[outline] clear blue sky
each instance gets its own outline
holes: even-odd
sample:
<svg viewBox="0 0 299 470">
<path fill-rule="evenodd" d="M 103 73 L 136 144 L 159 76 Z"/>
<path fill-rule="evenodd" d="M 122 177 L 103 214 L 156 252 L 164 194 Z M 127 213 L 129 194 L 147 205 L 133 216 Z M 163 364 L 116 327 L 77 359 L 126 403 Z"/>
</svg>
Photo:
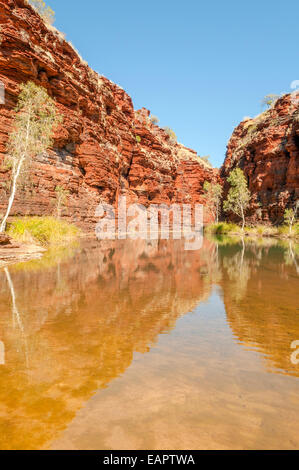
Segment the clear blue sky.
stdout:
<svg viewBox="0 0 299 470">
<path fill-rule="evenodd" d="M 299 0 L 284 1 L 254 0 L 247 2 L 232 0 L 223 1 L 179 0 L 84 0 L 46 0 L 56 13 L 56 27 L 65 33 L 92 68 L 123 87 L 132 98 L 136 109 L 143 106 L 159 117 L 161 126 L 169 126 L 176 132 L 179 141 L 204 155 L 210 154 L 212 164 L 220 167 L 224 158 L 227 142 L 235 126 L 246 116 L 254 116 L 260 112 L 262 99 L 266 94 L 288 92 L 292 81 L 299 79 L 298 60 L 299 56 L 298 35 Z"/>
</svg>

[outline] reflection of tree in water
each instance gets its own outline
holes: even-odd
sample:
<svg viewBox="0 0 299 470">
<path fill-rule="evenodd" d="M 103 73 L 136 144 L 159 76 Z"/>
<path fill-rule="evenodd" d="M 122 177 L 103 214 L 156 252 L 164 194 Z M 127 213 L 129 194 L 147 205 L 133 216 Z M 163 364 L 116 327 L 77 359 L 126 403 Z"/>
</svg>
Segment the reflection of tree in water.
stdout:
<svg viewBox="0 0 299 470">
<path fill-rule="evenodd" d="M 206 262 L 200 267 L 198 271 L 203 282 L 206 288 L 206 292 L 210 292 L 210 288 L 212 284 L 219 284 L 222 278 L 222 272 L 219 255 L 219 248 L 216 243 L 213 249 L 211 252 L 202 251 L 201 259 Z"/>
<path fill-rule="evenodd" d="M 216 261 L 214 244 L 207 243 L 202 252 L 184 252 L 179 243 L 163 242 L 152 244 L 135 241 L 126 243 L 91 243 L 85 248 L 75 251 L 70 259 L 57 257 L 55 264 L 52 259 L 11 267 L 9 274 L 10 282 L 3 291 L 5 272 L 0 273 L 0 303 L 3 314 L 0 323 L 1 335 L 8 346 L 6 368 L 0 371 L 0 399 L 3 419 L 0 418 L 0 448 L 40 448 L 56 436 L 72 419 L 78 410 L 98 389 L 107 387 L 111 381 L 125 372 L 132 362 L 134 353 L 148 351 L 157 340 L 159 335 L 172 329 L 180 316 L 194 309 L 198 303 L 209 295 L 209 289 L 200 275 L 200 268 Z M 17 349 L 20 339 L 20 332 L 8 327 L 11 316 L 9 307 L 11 303 L 15 318 L 21 319 L 23 335 L 27 342 L 30 353 L 29 371 L 24 357 Z M 10 428 L 10 434 L 5 433 L 8 419 Z M 25 311 L 23 319 L 19 313 Z"/>
<path fill-rule="evenodd" d="M 285 251 L 284 260 L 285 258 L 285 263 L 288 265 L 294 265 L 296 269 L 296 273 L 299 274 L 299 263 L 296 258 L 299 258 L 299 245 L 292 242 L 294 241 L 290 240 L 289 240 L 287 249 Z"/>
<path fill-rule="evenodd" d="M 250 260 L 245 257 L 245 244 L 243 239 L 242 242 L 242 247 L 237 253 L 230 257 L 224 257 L 223 262 L 223 268 L 226 269 L 229 278 L 231 282 L 229 287 L 231 292 L 231 294 L 236 301 L 241 300 L 245 296 L 247 289 L 247 285 L 251 275 Z"/>
<path fill-rule="evenodd" d="M 257 349 L 266 358 L 268 367 L 273 372 L 299 376 L 299 369 L 290 362 L 291 351 L 290 346 L 292 342 L 299 337 L 299 327 L 297 297 L 298 283 L 297 266 L 294 262 L 295 248 L 287 243 L 273 241 L 257 244 L 250 243 L 245 245 L 245 254 L 243 248 L 235 253 L 232 248 L 222 253 L 222 261 L 226 274 L 223 278 L 222 287 L 227 319 L 235 335 L 241 343 L 250 348 Z"/>
<path fill-rule="evenodd" d="M 15 325 L 16 320 L 21 331 L 24 332 L 24 327 L 22 323 L 21 317 L 18 310 L 16 303 L 16 297 L 14 288 L 13 283 L 8 269 L 7 266 L 4 270 L 10 290 L 12 303 L 12 313 L 13 323 L 14 327 Z"/>
<path fill-rule="evenodd" d="M 27 341 L 26 337 L 24 333 L 24 327 L 22 319 L 19 311 L 17 307 L 15 289 L 14 290 L 14 285 L 9 272 L 9 269 L 6 267 L 5 266 L 4 271 L 10 291 L 11 297 L 12 320 L 14 330 L 17 326 L 18 327 L 21 333 L 21 342 L 24 346 L 25 355 L 26 361 L 26 367 L 28 368 L 29 361 L 28 360 L 28 348 Z"/>
<path fill-rule="evenodd" d="M 68 425 L 77 412 L 98 389 L 108 387 L 111 381 L 123 374 L 131 364 L 135 352 L 147 352 L 157 340 L 160 334 L 171 330 L 180 316 L 192 310 L 210 295 L 212 283 L 218 282 L 222 287 L 228 321 L 235 335 L 244 343 L 258 348 L 275 366 L 288 371 L 291 340 L 299 338 L 298 320 L 296 321 L 294 300 L 297 292 L 294 264 L 286 267 L 282 249 L 276 251 L 270 246 L 245 245 L 234 244 L 230 247 L 222 247 L 206 241 L 202 250 L 197 252 L 185 252 L 179 243 L 163 242 L 147 243 L 142 240 L 122 243 L 89 243 L 86 248 L 74 249 L 70 258 L 64 253 L 10 268 L 9 273 L 13 289 L 11 291 L 5 271 L 0 272 L 0 336 L 6 344 L 7 362 L 5 368 L 0 367 L 0 400 L 1 406 L 0 431 L 0 448 L 43 448 Z M 11 328 L 11 309 L 14 305 L 12 292 L 27 343 L 30 359 L 28 368 L 23 354 L 16 350 L 22 336 L 15 312 L 16 329 Z M 279 290 L 286 287 L 284 295 Z"/>
</svg>

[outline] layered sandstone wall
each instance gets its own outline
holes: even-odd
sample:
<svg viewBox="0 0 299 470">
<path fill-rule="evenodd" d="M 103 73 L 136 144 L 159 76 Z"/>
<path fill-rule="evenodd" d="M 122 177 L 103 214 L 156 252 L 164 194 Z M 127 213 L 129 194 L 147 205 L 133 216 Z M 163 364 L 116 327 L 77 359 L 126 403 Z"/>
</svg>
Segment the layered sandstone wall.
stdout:
<svg viewBox="0 0 299 470">
<path fill-rule="evenodd" d="M 131 99 L 122 88 L 90 69 L 75 50 L 55 28 L 47 26 L 37 13 L 23 0 L 0 0 L 0 79 L 5 85 L 6 98 L 5 105 L 0 105 L 0 213 L 4 212 L 9 192 L 10 170 L 3 164 L 6 151 L 6 143 L 13 124 L 14 109 L 19 91 L 19 85 L 30 80 L 46 88 L 50 96 L 56 100 L 59 111 L 64 116 L 64 122 L 56 134 L 53 148 L 37 158 L 19 188 L 11 215 L 40 215 L 53 213 L 55 202 L 55 188 L 60 185 L 69 191 L 68 203 L 63 215 L 91 230 L 96 220 L 94 215 L 97 204 L 104 201 L 115 205 L 120 194 L 126 195 L 128 202 L 153 203 L 173 203 L 202 202 L 203 182 L 218 179 L 218 173 L 203 163 L 194 152 L 170 140 L 169 134 L 149 121 L 149 112 L 143 109 L 135 113 Z"/>
<path fill-rule="evenodd" d="M 281 97 L 273 107 L 253 119 L 248 118 L 242 121 L 234 131 L 228 144 L 226 158 L 220 174 L 225 181 L 230 171 L 237 167 L 241 168 L 247 177 L 252 197 L 250 208 L 248 215 L 252 221 L 270 221 L 274 223 L 282 222 L 285 209 L 292 206 L 299 197 L 299 96 L 292 94 Z M 228 188 L 226 182 L 225 186 L 226 192 Z"/>
</svg>

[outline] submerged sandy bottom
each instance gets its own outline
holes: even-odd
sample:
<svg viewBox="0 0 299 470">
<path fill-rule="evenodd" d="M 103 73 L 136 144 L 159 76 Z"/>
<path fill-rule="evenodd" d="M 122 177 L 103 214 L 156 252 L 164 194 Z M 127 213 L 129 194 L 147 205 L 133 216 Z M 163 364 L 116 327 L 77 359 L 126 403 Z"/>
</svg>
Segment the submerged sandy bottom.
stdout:
<svg viewBox="0 0 299 470">
<path fill-rule="evenodd" d="M 244 248 L 241 244 L 218 245 L 208 240 L 198 252 L 185 252 L 180 242 L 149 243 L 142 241 L 111 244 L 91 243 L 18 266 L 11 267 L 9 272 L 15 293 L 15 308 L 4 272 L 0 272 L 0 336 L 5 352 L 4 363 L 0 365 L 0 449 L 7 449 L 239 449 L 299 449 L 299 366 L 291 361 L 291 342 L 299 338 L 299 319 L 296 301 L 298 277 L 293 257 L 295 246 L 261 246 L 251 243 Z"/>
</svg>

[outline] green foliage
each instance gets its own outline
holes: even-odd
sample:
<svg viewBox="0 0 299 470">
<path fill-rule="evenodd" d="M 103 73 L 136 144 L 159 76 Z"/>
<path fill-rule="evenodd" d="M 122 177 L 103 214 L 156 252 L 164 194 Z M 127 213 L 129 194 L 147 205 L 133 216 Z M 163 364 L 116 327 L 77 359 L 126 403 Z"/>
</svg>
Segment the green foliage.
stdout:
<svg viewBox="0 0 299 470">
<path fill-rule="evenodd" d="M 27 242 L 38 243 L 44 246 L 60 244 L 66 243 L 76 238 L 79 234 L 79 229 L 73 225 L 55 218 L 53 217 L 26 217 L 16 219 L 10 224 L 7 231 L 10 236 L 14 239 L 21 242 Z"/>
<path fill-rule="evenodd" d="M 295 214 L 293 209 L 286 209 L 284 215 L 284 220 L 287 225 L 291 225 L 294 218 Z"/>
<path fill-rule="evenodd" d="M 205 229 L 205 233 L 219 236 L 226 235 L 234 236 L 232 235 L 242 236 L 246 235 L 246 238 L 251 239 L 266 237 L 266 238 L 273 237 L 281 236 L 281 238 L 295 238 L 299 237 L 299 223 L 296 223 L 293 227 L 291 234 L 289 232 L 289 227 L 286 225 L 284 225 L 277 227 L 269 225 L 264 225 L 260 224 L 248 227 L 246 226 L 243 232 L 240 226 L 232 223 L 221 222 L 219 223 L 208 225 Z"/>
<path fill-rule="evenodd" d="M 206 228 L 207 233 L 209 233 L 219 235 L 227 234 L 232 233 L 239 233 L 241 228 L 237 225 L 232 223 L 220 222 L 222 223 L 218 223 L 210 225 Z"/>
<path fill-rule="evenodd" d="M 10 159 L 6 157 L 2 163 L 1 166 L 1 170 L 6 171 L 8 171 L 12 169 L 12 163 Z"/>
<path fill-rule="evenodd" d="M 136 139 L 137 143 L 140 143 L 141 141 L 141 137 L 138 135 L 136 135 Z"/>
<path fill-rule="evenodd" d="M 14 120 L 13 129 L 9 137 L 7 145 L 7 158 L 10 162 L 12 167 L 12 172 L 11 177 L 12 181 L 11 192 L 6 213 L 1 223 L 0 232 L 3 232 L 12 206 L 17 188 L 18 181 L 25 167 L 29 165 L 31 161 L 35 156 L 44 152 L 52 145 L 52 135 L 55 128 L 58 124 L 62 122 L 62 117 L 57 113 L 55 103 L 48 95 L 46 90 L 30 81 L 20 86 L 20 92 L 16 109 L 15 108 L 16 115 Z"/>
<path fill-rule="evenodd" d="M 217 183 L 211 183 L 207 181 L 205 181 L 203 188 L 205 192 L 205 204 L 206 206 L 213 215 L 216 220 L 217 224 L 219 219 L 221 204 L 222 194 L 223 190 L 221 185 Z"/>
<path fill-rule="evenodd" d="M 163 128 L 165 132 L 169 135 L 170 139 L 169 139 L 171 143 L 176 143 L 177 141 L 177 137 L 175 133 L 172 129 L 168 127 L 165 127 Z"/>
<path fill-rule="evenodd" d="M 16 163 L 22 157 L 31 158 L 46 151 L 52 144 L 52 137 L 54 128 L 62 121 L 62 117 L 58 115 L 54 101 L 48 95 L 45 89 L 36 85 L 32 82 L 28 82 L 20 86 L 21 91 L 19 95 L 13 130 L 9 137 L 7 149 L 9 157 Z"/>
<path fill-rule="evenodd" d="M 278 227 L 278 234 L 282 236 L 289 237 L 298 237 L 299 235 L 299 223 L 295 223 L 291 228 L 290 230 L 290 226 L 286 225 L 282 225 Z"/>
<path fill-rule="evenodd" d="M 299 206 L 299 200 L 295 202 L 294 208 L 286 209 L 284 215 L 284 220 L 285 222 L 290 228 L 291 229 L 296 220 L 298 210 Z"/>
<path fill-rule="evenodd" d="M 259 224 L 249 227 L 245 227 L 244 232 L 245 230 L 245 234 L 250 236 L 265 237 L 273 236 L 277 235 L 278 231 L 277 228 L 269 225 L 265 225 Z"/>
<path fill-rule="evenodd" d="M 34 7 L 34 8 L 44 20 L 46 23 L 53 24 L 55 20 L 55 12 L 49 7 L 46 4 L 43 0 L 28 0 L 29 4 Z"/>
<path fill-rule="evenodd" d="M 158 125 L 159 121 L 158 117 L 154 115 L 151 115 L 150 117 L 150 121 L 153 123 L 151 124 Z"/>
<path fill-rule="evenodd" d="M 237 168 L 232 171 L 227 179 L 231 186 L 226 200 L 223 204 L 223 207 L 226 212 L 232 212 L 238 216 L 242 219 L 242 229 L 244 229 L 245 223 L 245 214 L 247 209 L 249 205 L 251 195 L 248 187 L 246 178 L 243 172 L 240 168 Z"/>
<path fill-rule="evenodd" d="M 258 127 L 258 125 L 256 124 L 252 124 L 248 126 L 247 131 L 248 134 L 252 134 L 255 133 Z"/>
<path fill-rule="evenodd" d="M 265 96 L 262 101 L 262 107 L 267 106 L 269 108 L 273 106 L 280 97 L 279 95 L 273 94 L 269 94 Z"/>
<path fill-rule="evenodd" d="M 286 209 L 284 215 L 284 221 L 287 226 L 288 226 L 289 230 L 289 235 L 290 233 L 291 235 L 294 224 L 296 224 L 295 226 L 295 230 L 298 225 L 297 223 L 296 225 L 297 214 L 299 207 L 299 200 L 297 200 L 293 208 Z"/>
</svg>

